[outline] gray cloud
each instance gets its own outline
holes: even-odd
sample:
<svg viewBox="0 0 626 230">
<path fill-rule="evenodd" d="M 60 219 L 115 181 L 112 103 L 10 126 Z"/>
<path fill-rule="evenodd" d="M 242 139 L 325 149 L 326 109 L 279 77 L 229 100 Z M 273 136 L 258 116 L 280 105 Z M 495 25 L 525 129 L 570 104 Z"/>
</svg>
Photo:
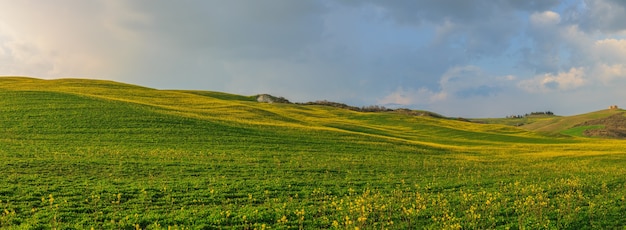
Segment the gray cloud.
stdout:
<svg viewBox="0 0 626 230">
<path fill-rule="evenodd" d="M 496 94 L 501 91 L 503 90 L 497 87 L 486 85 L 481 85 L 473 88 L 469 88 L 461 90 L 455 93 L 455 96 L 463 98 L 478 96 L 486 97 L 498 95 Z"/>
<path fill-rule="evenodd" d="M 592 32 L 613 33 L 626 31 L 626 24 L 623 23 L 626 21 L 626 2 L 619 0 L 585 0 L 579 7 L 572 9 L 577 17 L 575 17 L 573 23 L 581 24 L 579 26 L 585 31 Z"/>
<path fill-rule="evenodd" d="M 501 0 L 497 1 L 487 0 L 472 1 L 454 0 L 441 0 L 437 1 L 429 0 L 412 1 L 408 0 L 388 1 L 354 1 L 347 0 L 343 1 L 354 5 L 365 4 L 370 4 L 378 6 L 386 10 L 387 16 L 399 24 L 419 27 L 429 23 L 437 26 L 440 32 L 437 39 L 440 44 L 446 46 L 462 47 L 469 57 L 477 57 L 502 55 L 512 43 L 511 38 L 520 33 L 519 29 L 523 26 L 522 19 L 518 16 L 520 12 L 537 12 L 547 10 L 559 4 L 559 0 L 548 0 L 544 1 L 536 0 Z"/>
<path fill-rule="evenodd" d="M 386 1 L 358 0 L 343 0 L 342 2 L 355 5 L 366 4 L 373 4 L 384 8 L 389 11 L 389 16 L 400 23 L 413 24 L 419 24 L 425 21 L 436 22 L 441 22 L 449 19 L 455 22 L 469 22 L 482 21 L 486 19 L 494 18 L 493 16 L 502 15 L 502 12 L 527 11 L 527 12 L 544 11 L 559 4 L 560 0 L 479 0 L 475 1 L 453 0 L 408 0 Z"/>
<path fill-rule="evenodd" d="M 215 57 L 234 58 L 269 58 L 292 57 L 306 50 L 308 44 L 320 41 L 323 30 L 323 22 L 321 17 L 326 10 L 324 5 L 316 1 L 294 1 L 280 0 L 267 2 L 234 0 L 230 1 L 196 1 L 184 0 L 182 1 L 137 1 L 129 2 L 129 8 L 138 13 L 149 15 L 149 23 L 139 26 L 145 34 L 146 38 L 154 41 L 155 45 L 164 45 L 172 49 L 183 50 L 192 54 L 210 55 Z M 130 30 L 138 26 L 130 24 Z"/>
</svg>

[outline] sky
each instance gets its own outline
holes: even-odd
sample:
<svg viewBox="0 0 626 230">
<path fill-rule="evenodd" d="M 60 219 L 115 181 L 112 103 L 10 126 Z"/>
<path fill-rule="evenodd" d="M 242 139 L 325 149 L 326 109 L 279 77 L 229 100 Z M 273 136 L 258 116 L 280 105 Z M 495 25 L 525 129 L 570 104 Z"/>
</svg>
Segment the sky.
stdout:
<svg viewBox="0 0 626 230">
<path fill-rule="evenodd" d="M 105 79 L 161 89 L 187 89 L 217 91 L 246 95 L 267 93 L 297 102 L 328 100 L 357 106 L 380 105 L 388 107 L 427 110 L 453 117 L 501 117 L 540 111 L 551 111 L 559 115 L 571 115 L 606 109 L 610 105 L 626 106 L 626 0 L 405 0 L 382 1 L 374 0 L 141 0 L 54 0 L 0 0 L 0 76 L 27 76 L 46 79 L 69 78 Z"/>
</svg>

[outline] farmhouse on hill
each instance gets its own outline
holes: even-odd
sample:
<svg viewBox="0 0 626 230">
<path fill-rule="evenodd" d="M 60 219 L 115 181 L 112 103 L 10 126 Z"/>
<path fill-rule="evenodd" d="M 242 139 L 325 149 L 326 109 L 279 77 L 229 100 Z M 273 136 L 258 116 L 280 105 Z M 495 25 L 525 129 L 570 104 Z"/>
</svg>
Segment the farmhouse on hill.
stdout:
<svg viewBox="0 0 626 230">
<path fill-rule="evenodd" d="M 612 110 L 616 110 L 619 109 L 617 105 L 612 105 L 608 107 L 610 108 L 608 109 Z"/>
<path fill-rule="evenodd" d="M 273 102 L 272 97 L 271 95 L 266 94 L 262 94 L 257 96 L 257 100 L 258 102 L 271 103 Z"/>
<path fill-rule="evenodd" d="M 263 103 L 291 103 L 291 102 L 283 97 L 277 97 L 267 94 L 259 94 L 261 95 L 257 95 L 257 101 Z"/>
</svg>

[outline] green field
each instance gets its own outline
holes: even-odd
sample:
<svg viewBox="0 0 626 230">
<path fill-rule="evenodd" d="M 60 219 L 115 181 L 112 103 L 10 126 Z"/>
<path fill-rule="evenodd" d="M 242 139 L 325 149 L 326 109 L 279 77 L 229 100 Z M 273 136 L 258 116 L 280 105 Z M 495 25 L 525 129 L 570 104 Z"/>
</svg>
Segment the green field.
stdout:
<svg viewBox="0 0 626 230">
<path fill-rule="evenodd" d="M 258 103 L 252 97 L 205 91 L 159 90 L 114 82 L 76 79 L 47 80 L 17 78 L 0 78 L 0 220 L 1 229 L 447 229 L 558 229 L 623 228 L 626 224 L 626 141 L 556 135 L 504 125 L 476 123 L 424 116 L 411 116 L 391 112 L 365 113 L 324 106 Z"/>
<path fill-rule="evenodd" d="M 606 128 L 604 126 L 600 125 L 596 125 L 594 126 L 580 126 L 568 129 L 561 132 L 561 133 L 566 135 L 573 136 L 583 137 L 584 135 L 584 131 L 589 130 Z"/>
</svg>

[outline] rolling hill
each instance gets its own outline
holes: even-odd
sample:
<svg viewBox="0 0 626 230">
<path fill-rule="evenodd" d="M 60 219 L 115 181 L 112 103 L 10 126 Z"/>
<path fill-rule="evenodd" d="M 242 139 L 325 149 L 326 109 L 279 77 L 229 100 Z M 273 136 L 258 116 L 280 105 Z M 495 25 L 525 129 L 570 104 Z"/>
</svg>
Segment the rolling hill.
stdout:
<svg viewBox="0 0 626 230">
<path fill-rule="evenodd" d="M 476 229 L 493 228 L 616 228 L 626 223 L 624 199 L 626 195 L 626 157 L 623 141 L 576 137 L 579 127 L 600 127 L 604 119 L 620 111 L 603 111 L 577 116 L 545 119 L 520 127 L 498 124 L 482 124 L 429 116 L 415 116 L 405 112 L 361 112 L 320 105 L 258 103 L 255 97 L 208 91 L 160 90 L 110 81 L 77 79 L 45 80 L 21 77 L 3 77 L 0 81 L 0 183 L 0 228 L 129 229 L 217 229 L 300 229 L 319 228 L 352 229 L 388 228 L 395 229 L 418 228 Z M 569 131 L 573 136 L 555 134 Z"/>
<path fill-rule="evenodd" d="M 540 133 L 544 135 L 553 136 L 594 137 L 601 138 L 622 139 L 626 139 L 626 118 L 624 115 L 625 110 L 615 109 L 602 110 L 579 115 L 569 116 L 539 115 L 535 115 L 516 118 L 480 118 L 472 119 L 473 122 L 487 124 L 500 124 L 518 127 L 530 131 Z"/>
<path fill-rule="evenodd" d="M 449 148 L 455 148 L 462 142 L 468 146 L 489 144 L 516 143 L 553 142 L 558 143 L 571 141 L 550 138 L 515 128 L 499 125 L 484 125 L 452 120 L 418 116 L 410 116 L 393 113 L 362 113 L 330 107 L 287 104 L 268 104 L 256 102 L 254 97 L 233 95 L 219 92 L 170 90 L 159 90 L 108 81 L 72 79 L 50 80 L 42 80 L 27 78 L 4 78 L 0 83 L 5 120 L 12 118 L 29 118 L 25 123 L 12 125 L 12 129 L 27 128 L 27 130 L 55 130 L 53 135 L 77 134 L 89 142 L 119 133 L 133 135 L 132 130 L 158 130 L 157 137 L 178 137 L 184 134 L 189 136 L 208 137 L 207 135 L 191 135 L 207 133 L 207 127 L 234 135 L 239 135 L 245 128 L 258 131 L 259 138 L 269 139 L 286 130 L 302 130 L 308 132 L 328 132 L 339 135 L 353 135 L 382 142 L 402 143 Z M 190 142 L 181 140 L 172 142 L 179 144 Z M 187 133 L 178 133 L 185 129 Z"/>
<path fill-rule="evenodd" d="M 624 114 L 624 110 L 618 109 L 613 109 L 609 110 L 603 110 L 579 115 L 564 117 L 557 117 L 549 119 L 544 119 L 521 127 L 534 131 L 555 134 L 564 134 L 574 136 L 590 136 L 616 138 L 625 138 L 626 136 L 621 132 L 626 126 Z M 597 133 L 601 130 L 605 131 L 601 133 Z M 596 132 L 591 132 L 591 130 L 596 130 Z"/>
</svg>

